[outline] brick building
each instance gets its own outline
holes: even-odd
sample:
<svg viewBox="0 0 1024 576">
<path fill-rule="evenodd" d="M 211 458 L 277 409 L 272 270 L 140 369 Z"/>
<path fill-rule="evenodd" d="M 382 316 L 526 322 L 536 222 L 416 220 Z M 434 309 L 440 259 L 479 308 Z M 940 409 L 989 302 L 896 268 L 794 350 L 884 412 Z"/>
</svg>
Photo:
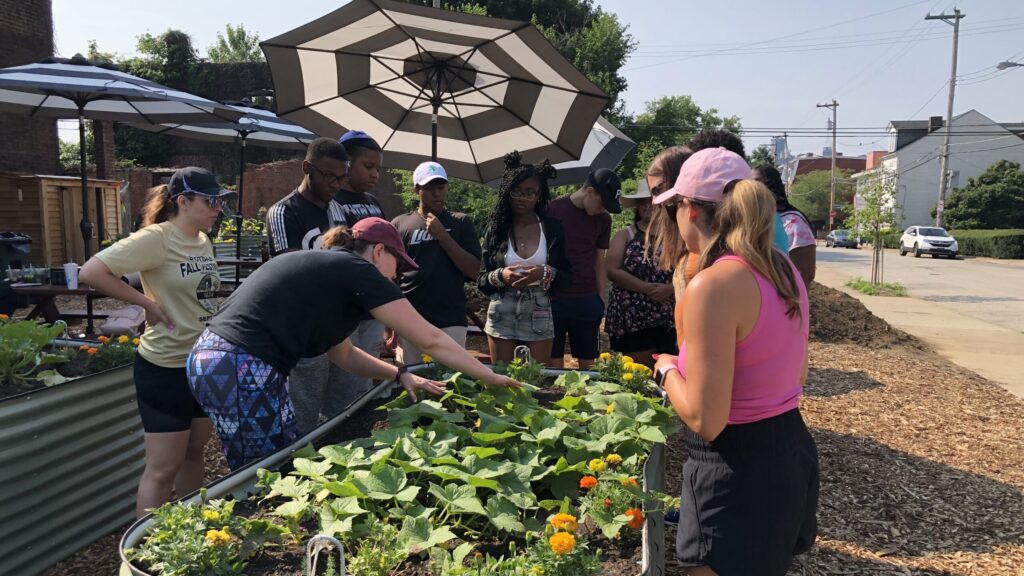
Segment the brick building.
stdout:
<svg viewBox="0 0 1024 576">
<path fill-rule="evenodd" d="M 0 0 L 0 68 L 33 63 L 52 56 L 54 43 L 51 0 Z M 0 134 L 4 135 L 0 143 L 0 171 L 55 174 L 59 172 L 59 152 L 56 120 L 31 118 L 22 114 L 0 113 Z"/>
</svg>

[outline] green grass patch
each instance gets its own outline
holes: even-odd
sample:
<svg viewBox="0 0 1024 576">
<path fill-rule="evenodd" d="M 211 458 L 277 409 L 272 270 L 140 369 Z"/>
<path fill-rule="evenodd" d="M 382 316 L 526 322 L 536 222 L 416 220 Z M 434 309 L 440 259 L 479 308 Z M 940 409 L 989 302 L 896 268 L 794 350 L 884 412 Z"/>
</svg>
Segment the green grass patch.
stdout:
<svg viewBox="0 0 1024 576">
<path fill-rule="evenodd" d="M 903 297 L 907 296 L 907 291 L 900 283 L 887 283 L 875 284 L 861 278 L 855 278 L 847 282 L 846 286 L 865 294 L 875 296 L 882 296 Z"/>
</svg>

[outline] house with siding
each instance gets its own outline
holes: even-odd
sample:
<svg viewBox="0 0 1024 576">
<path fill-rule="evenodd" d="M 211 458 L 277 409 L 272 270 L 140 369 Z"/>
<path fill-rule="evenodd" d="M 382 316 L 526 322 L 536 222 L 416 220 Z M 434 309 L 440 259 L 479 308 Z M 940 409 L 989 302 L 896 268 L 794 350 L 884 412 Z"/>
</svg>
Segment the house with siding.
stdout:
<svg viewBox="0 0 1024 576">
<path fill-rule="evenodd" d="M 888 124 L 889 152 L 880 158 L 873 158 L 867 169 L 854 175 L 858 187 L 864 186 L 875 177 L 891 178 L 895 187 L 895 207 L 897 224 L 900 230 L 912 225 L 925 225 L 934 223 L 933 211 L 938 201 L 940 158 L 945 135 L 943 128 L 945 123 L 941 117 L 933 117 L 928 120 L 916 121 L 893 121 Z M 966 185 L 970 178 L 976 178 L 995 162 L 1004 159 L 1024 164 L 1024 123 L 997 123 L 974 109 L 953 117 L 947 175 L 947 199 L 953 190 Z"/>
</svg>

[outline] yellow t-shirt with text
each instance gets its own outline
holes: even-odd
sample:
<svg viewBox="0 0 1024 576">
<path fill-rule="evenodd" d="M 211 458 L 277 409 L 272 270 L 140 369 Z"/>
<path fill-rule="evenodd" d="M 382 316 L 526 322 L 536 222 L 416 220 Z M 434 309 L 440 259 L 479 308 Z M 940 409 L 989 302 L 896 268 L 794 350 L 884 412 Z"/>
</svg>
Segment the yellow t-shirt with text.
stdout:
<svg viewBox="0 0 1024 576">
<path fill-rule="evenodd" d="M 96 255 L 117 277 L 139 271 L 145 294 L 158 303 L 176 327 L 172 331 L 163 323 L 147 327 L 142 337 L 138 350 L 142 357 L 155 365 L 171 368 L 184 367 L 188 355 L 203 329 L 218 309 L 220 281 L 211 241 L 205 233 L 191 238 L 169 221 L 148 226 L 107 248 Z"/>
</svg>

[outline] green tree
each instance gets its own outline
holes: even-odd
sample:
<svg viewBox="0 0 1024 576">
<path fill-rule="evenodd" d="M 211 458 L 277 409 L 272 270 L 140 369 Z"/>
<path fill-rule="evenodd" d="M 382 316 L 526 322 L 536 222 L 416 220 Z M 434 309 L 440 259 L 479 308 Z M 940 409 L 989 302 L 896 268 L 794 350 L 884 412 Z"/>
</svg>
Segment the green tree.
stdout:
<svg viewBox="0 0 1024 576">
<path fill-rule="evenodd" d="M 791 203 L 806 214 L 812 222 L 828 222 L 831 176 L 831 172 L 827 170 L 822 170 L 809 173 L 797 178 L 789 189 L 789 196 Z M 837 171 L 836 202 L 838 206 L 836 218 L 837 222 L 844 218 L 844 209 L 851 206 L 855 190 L 853 181 L 850 177 L 852 173 L 848 171 Z"/>
<path fill-rule="evenodd" d="M 856 190 L 856 202 L 844 224 L 847 227 L 858 231 L 858 235 L 865 234 L 871 238 L 872 250 L 871 284 L 884 284 L 883 263 L 884 245 L 883 236 L 896 228 L 896 176 L 890 171 L 880 170 L 863 177 Z"/>
<path fill-rule="evenodd" d="M 1005 160 L 1000 160 L 991 166 L 978 177 L 969 179 L 967 186 L 954 191 L 946 205 L 944 214 L 946 227 L 952 229 L 1015 229 L 1024 228 L 1024 172 L 1020 164 Z"/>
<path fill-rule="evenodd" d="M 243 24 L 236 26 L 228 23 L 224 34 L 218 32 L 216 42 L 207 49 L 207 58 L 210 62 L 217 63 L 246 62 L 264 62 L 263 54 L 259 46 L 259 35 L 246 30 Z"/>
<path fill-rule="evenodd" d="M 769 146 L 762 144 L 757 147 L 749 154 L 748 163 L 752 166 L 774 165 L 774 155 Z"/>
</svg>

